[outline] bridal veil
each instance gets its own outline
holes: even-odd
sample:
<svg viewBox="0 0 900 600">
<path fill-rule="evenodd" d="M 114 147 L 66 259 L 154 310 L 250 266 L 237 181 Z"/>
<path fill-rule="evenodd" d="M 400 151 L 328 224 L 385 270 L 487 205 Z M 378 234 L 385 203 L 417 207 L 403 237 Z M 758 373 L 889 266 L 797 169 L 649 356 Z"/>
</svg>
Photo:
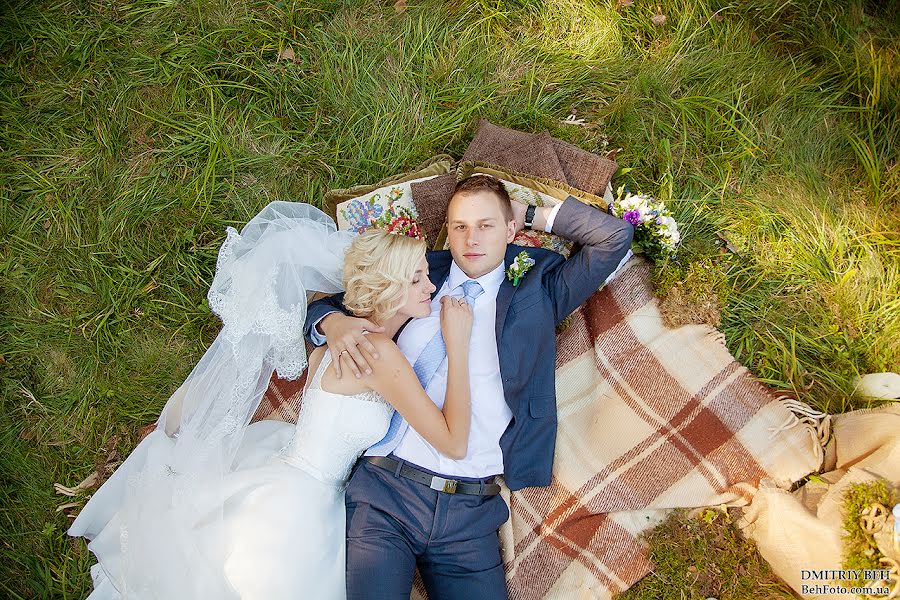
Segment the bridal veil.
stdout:
<svg viewBox="0 0 900 600">
<path fill-rule="evenodd" d="M 153 431 L 90 500 L 68 533 L 87 537 L 100 562 L 95 568 L 124 597 L 147 597 L 146 590 L 153 590 L 153 597 L 236 598 L 223 573 L 225 544 L 214 542 L 222 537 L 222 502 L 210 495 L 223 494 L 220 483 L 228 472 L 250 420 L 266 390 L 274 370 L 281 378 L 299 378 L 307 364 L 303 332 L 308 297 L 315 292 L 340 292 L 343 255 L 355 234 L 337 231 L 334 222 L 321 211 L 305 203 L 272 202 L 238 232 L 230 226 L 218 256 L 215 276 L 208 294 L 210 308 L 223 322 L 220 333 L 184 382 L 168 400 Z M 198 528 L 215 543 L 196 544 Z M 184 581 L 190 581 L 194 589 L 184 590 Z"/>
</svg>

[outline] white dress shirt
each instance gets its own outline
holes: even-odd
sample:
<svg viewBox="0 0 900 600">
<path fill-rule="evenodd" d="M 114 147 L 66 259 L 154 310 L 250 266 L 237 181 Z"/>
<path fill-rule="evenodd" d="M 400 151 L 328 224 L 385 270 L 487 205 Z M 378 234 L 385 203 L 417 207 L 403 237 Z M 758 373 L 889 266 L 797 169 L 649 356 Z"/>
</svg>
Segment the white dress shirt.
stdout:
<svg viewBox="0 0 900 600">
<path fill-rule="evenodd" d="M 469 372 L 472 413 L 467 456 L 459 460 L 450 459 L 441 454 L 411 428 L 407 428 L 393 454 L 414 464 L 445 475 L 472 477 L 484 477 L 503 473 L 503 455 L 498 441 L 513 417 L 504 398 L 495 331 L 497 293 L 506 274 L 502 263 L 493 270 L 476 280 L 485 292 L 475 299 L 473 309 L 474 316 L 469 351 Z M 446 295 L 462 297 L 462 283 L 469 279 L 454 261 L 447 279 L 431 303 L 431 313 L 428 317 L 412 320 L 398 337 L 398 347 L 413 364 L 426 345 L 440 328 L 440 299 Z M 443 408 L 448 376 L 448 362 L 445 358 L 425 389 L 428 395 L 439 408 Z"/>
<path fill-rule="evenodd" d="M 563 203 L 561 203 L 554 206 L 551 210 L 547 217 L 545 226 L 544 228 L 545 232 L 550 233 L 552 232 L 552 226 L 556 216 L 560 209 Z"/>
</svg>

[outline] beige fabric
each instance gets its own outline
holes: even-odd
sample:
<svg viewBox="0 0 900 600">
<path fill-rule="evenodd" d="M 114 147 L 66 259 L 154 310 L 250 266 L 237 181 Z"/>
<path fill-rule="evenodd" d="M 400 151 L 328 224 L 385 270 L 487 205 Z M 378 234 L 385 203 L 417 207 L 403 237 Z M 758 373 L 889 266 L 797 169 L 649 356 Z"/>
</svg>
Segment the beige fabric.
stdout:
<svg viewBox="0 0 900 600">
<path fill-rule="evenodd" d="M 891 372 L 883 372 L 864 375 L 857 380 L 855 394 L 862 396 L 883 399 L 900 399 L 900 374 Z"/>
<path fill-rule="evenodd" d="M 892 403 L 878 409 L 857 411 L 833 417 L 833 439 L 829 446 L 822 482 L 809 482 L 792 494 L 765 483 L 756 495 L 739 523 L 742 531 L 756 543 L 762 555 L 771 565 L 774 572 L 800 594 L 802 586 L 817 583 L 801 579 L 801 569 L 840 569 L 842 564 L 843 496 L 851 484 L 882 479 L 900 485 L 900 403 Z M 805 598 L 848 598 L 847 594 L 801 594 Z"/>
<path fill-rule="evenodd" d="M 557 406 L 559 422 L 552 486 L 504 493 L 512 513 L 500 533 L 511 599 L 604 598 L 628 587 L 651 571 L 640 534 L 663 519 L 671 508 L 748 503 L 762 478 L 770 478 L 786 486 L 819 467 L 824 453 L 814 426 L 802 422 L 728 353 L 720 333 L 706 326 L 690 325 L 674 329 L 665 328 L 649 280 L 649 263 L 636 256 L 614 280 L 573 313 L 571 324 L 557 338 Z"/>
</svg>

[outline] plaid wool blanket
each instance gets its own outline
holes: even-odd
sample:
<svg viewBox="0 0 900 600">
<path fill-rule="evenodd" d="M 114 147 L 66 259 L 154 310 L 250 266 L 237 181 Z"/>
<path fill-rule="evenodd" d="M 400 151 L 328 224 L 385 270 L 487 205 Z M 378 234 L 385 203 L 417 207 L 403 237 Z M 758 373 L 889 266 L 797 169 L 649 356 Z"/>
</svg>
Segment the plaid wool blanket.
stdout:
<svg viewBox="0 0 900 600">
<path fill-rule="evenodd" d="M 510 509 L 510 518 L 499 531 L 511 600 L 608 598 L 632 585 L 652 570 L 639 535 L 662 521 L 671 508 L 748 504 L 763 478 L 785 487 L 819 468 L 824 456 L 818 429 L 795 413 L 731 357 L 719 332 L 703 324 L 666 329 L 650 284 L 648 263 L 634 256 L 614 279 L 577 310 L 557 339 L 557 406 L 559 423 L 552 486 L 502 493 Z M 256 418 L 296 419 L 304 379 L 289 382 L 274 377 Z M 412 598 L 426 598 L 424 588 L 417 576 Z"/>
<path fill-rule="evenodd" d="M 557 402 L 559 423 L 552 486 L 504 492 L 512 515 L 500 532 L 510 598 L 520 600 L 546 598 L 606 598 L 631 586 L 652 570 L 639 535 L 664 519 L 670 508 L 747 504 L 764 477 L 786 487 L 818 468 L 824 452 L 816 428 L 800 419 L 730 355 L 719 332 L 705 325 L 686 325 L 673 330 L 665 327 L 649 282 L 649 265 L 637 256 L 625 264 L 625 270 L 575 312 L 568 327 L 557 338 Z"/>
</svg>

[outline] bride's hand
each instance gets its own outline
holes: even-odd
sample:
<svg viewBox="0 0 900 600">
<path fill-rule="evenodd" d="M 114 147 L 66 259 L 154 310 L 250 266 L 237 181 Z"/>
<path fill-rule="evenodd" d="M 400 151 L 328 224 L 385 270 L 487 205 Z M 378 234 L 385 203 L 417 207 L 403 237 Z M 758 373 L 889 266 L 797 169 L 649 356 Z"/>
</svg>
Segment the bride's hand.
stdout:
<svg viewBox="0 0 900 600">
<path fill-rule="evenodd" d="M 357 378 L 361 378 L 361 371 L 371 375 L 371 367 L 363 351 L 373 360 L 377 360 L 379 356 L 374 346 L 366 338 L 363 331 L 380 332 L 385 329 L 368 320 L 349 316 L 336 312 L 325 316 L 318 326 L 326 338 L 326 342 L 332 356 L 336 376 L 339 380 L 342 375 L 342 367 L 348 368 Z"/>
<path fill-rule="evenodd" d="M 441 310 L 440 314 L 441 330 L 448 352 L 468 348 L 473 322 L 473 310 L 471 305 L 461 298 L 453 298 L 448 295 L 441 298 Z"/>
</svg>

